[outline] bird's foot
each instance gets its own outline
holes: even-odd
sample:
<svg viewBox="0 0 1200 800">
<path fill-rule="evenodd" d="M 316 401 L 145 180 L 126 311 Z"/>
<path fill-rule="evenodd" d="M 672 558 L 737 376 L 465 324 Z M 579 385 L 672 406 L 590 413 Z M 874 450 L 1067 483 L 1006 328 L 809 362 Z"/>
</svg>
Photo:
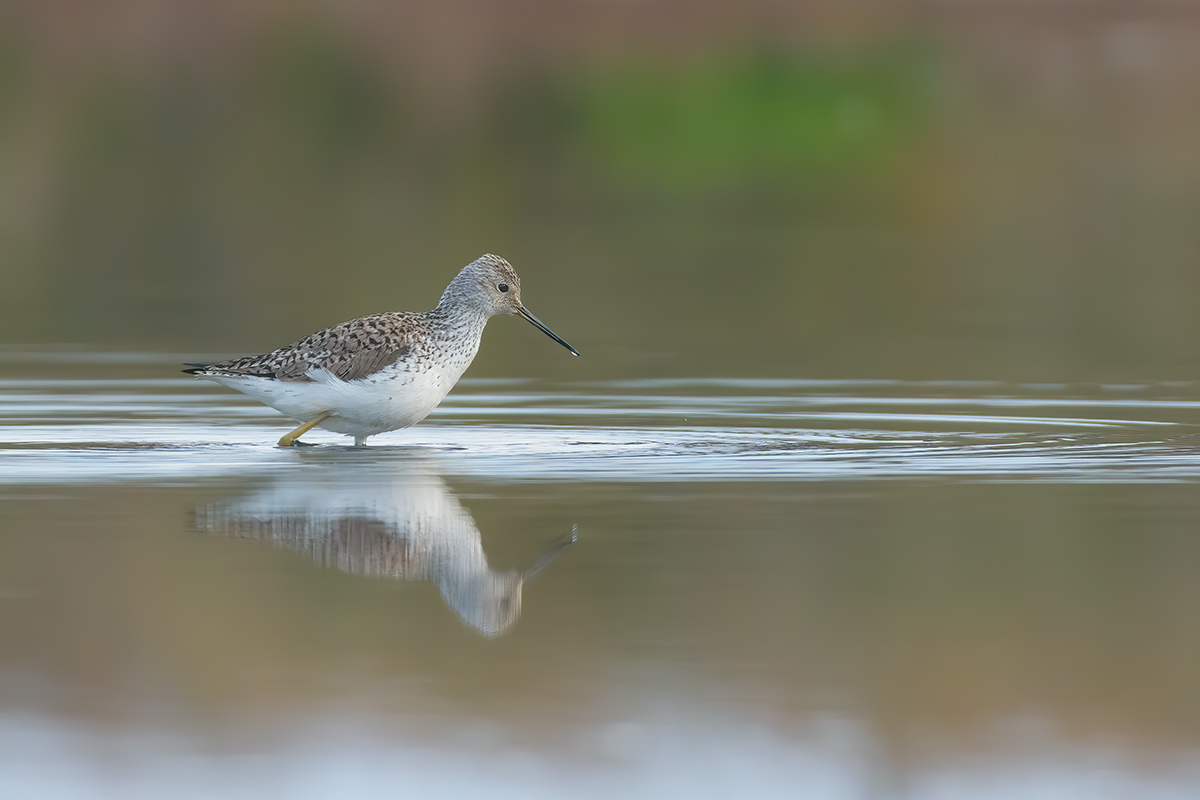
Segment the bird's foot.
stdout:
<svg viewBox="0 0 1200 800">
<path fill-rule="evenodd" d="M 278 443 L 278 447 L 307 446 L 307 443 L 299 441 L 299 437 L 324 421 L 332 414 L 327 412 L 308 422 L 303 424 L 282 437 Z"/>
</svg>

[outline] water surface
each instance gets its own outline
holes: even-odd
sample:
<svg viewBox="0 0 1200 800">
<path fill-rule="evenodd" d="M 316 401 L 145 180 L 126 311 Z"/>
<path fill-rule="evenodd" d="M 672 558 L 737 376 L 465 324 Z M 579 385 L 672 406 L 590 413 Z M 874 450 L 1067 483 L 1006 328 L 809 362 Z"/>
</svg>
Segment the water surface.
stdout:
<svg viewBox="0 0 1200 800">
<path fill-rule="evenodd" d="M 1200 450 L 1200 384 L 1117 385 L 795 380 L 667 380 L 553 383 L 530 380 L 465 380 L 424 424 L 351 448 L 346 437 L 314 431 L 311 449 L 279 450 L 273 443 L 290 426 L 267 407 L 172 371 L 189 355 L 10 350 L 0 356 L 0 794 L 24 797 L 315 797 L 377 794 L 398 784 L 434 796 L 940 798 L 1192 797 L 1200 790 Z"/>
</svg>

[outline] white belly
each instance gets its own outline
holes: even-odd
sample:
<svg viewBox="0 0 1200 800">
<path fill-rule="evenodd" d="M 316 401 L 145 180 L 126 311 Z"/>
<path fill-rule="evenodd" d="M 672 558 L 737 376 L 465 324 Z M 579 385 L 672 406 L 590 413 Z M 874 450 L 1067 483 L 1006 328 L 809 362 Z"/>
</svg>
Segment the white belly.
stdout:
<svg viewBox="0 0 1200 800">
<path fill-rule="evenodd" d="M 401 366 L 392 366 L 361 380 L 344 382 L 325 369 L 309 371 L 310 381 L 285 381 L 265 378 L 215 375 L 205 377 L 244 393 L 297 420 L 309 421 L 329 411 L 333 414 L 319 426 L 332 431 L 362 437 L 410 426 L 425 418 L 442 400 L 461 376 L 463 369 L 452 372 L 436 367 L 424 370 L 405 371 Z"/>
</svg>

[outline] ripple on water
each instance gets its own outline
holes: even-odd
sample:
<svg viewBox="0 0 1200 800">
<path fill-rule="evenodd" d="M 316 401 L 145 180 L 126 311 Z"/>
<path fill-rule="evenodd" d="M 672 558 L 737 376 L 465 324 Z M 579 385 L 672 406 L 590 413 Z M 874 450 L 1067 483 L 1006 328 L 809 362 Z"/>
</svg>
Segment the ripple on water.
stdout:
<svg viewBox="0 0 1200 800">
<path fill-rule="evenodd" d="M 441 473 L 487 480 L 845 480 L 941 476 L 1050 481 L 1174 481 L 1200 478 L 1200 461 L 1196 449 L 1200 404 L 1193 385 L 1073 387 L 1062 384 L 1014 385 L 991 381 L 938 382 L 779 380 L 642 380 L 546 385 L 525 379 L 464 381 L 424 424 L 372 438 L 372 447 L 347 457 L 387 463 L 410 458 L 415 449 L 434 459 Z M 273 442 L 288 426 L 277 413 L 238 395 L 185 378 L 82 378 L 66 375 L 0 379 L 0 483 L 137 479 L 169 481 L 286 469 L 304 459 L 346 454 L 345 437 L 316 431 L 307 438 L 323 447 L 300 454 L 275 448 Z M 145 363 L 135 358 L 103 361 L 107 364 Z"/>
</svg>

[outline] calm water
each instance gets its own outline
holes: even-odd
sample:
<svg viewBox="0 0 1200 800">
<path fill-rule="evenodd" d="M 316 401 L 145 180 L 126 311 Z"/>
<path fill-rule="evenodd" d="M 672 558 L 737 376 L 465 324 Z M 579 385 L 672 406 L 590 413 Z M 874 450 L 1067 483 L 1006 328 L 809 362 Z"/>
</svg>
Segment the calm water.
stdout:
<svg viewBox="0 0 1200 800">
<path fill-rule="evenodd" d="M 1196 797 L 1200 781 L 1200 384 L 1087 385 L 968 382 L 681 380 L 555 384 L 526 380 L 465 380 L 427 422 L 354 450 L 337 434 L 310 433 L 311 449 L 279 450 L 272 443 L 290 426 L 270 409 L 173 371 L 195 355 L 9 350 L 0 354 L 0 797 L 371 797 L 399 787 L 433 797 L 498 797 L 1115 798 Z"/>
</svg>

